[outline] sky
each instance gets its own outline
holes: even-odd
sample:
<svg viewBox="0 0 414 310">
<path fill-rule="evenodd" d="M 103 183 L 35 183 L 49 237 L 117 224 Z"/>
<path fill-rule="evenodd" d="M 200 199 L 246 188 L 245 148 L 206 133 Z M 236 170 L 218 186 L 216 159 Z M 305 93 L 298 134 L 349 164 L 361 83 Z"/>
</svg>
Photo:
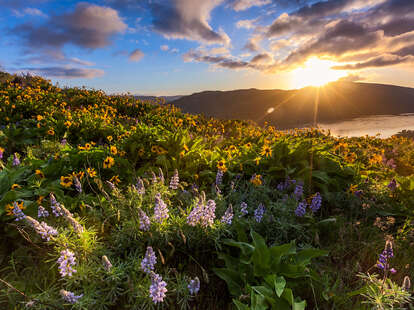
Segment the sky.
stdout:
<svg viewBox="0 0 414 310">
<path fill-rule="evenodd" d="M 0 0 L 0 69 L 15 73 L 26 72 L 43 76 L 62 86 L 84 86 L 103 90 L 109 93 L 127 93 L 145 95 L 183 95 L 205 90 L 225 90 L 249 88 L 268 89 L 290 89 L 322 84 L 337 79 L 414 87 L 414 0 L 121 0 L 81 1 L 57 0 Z"/>
</svg>

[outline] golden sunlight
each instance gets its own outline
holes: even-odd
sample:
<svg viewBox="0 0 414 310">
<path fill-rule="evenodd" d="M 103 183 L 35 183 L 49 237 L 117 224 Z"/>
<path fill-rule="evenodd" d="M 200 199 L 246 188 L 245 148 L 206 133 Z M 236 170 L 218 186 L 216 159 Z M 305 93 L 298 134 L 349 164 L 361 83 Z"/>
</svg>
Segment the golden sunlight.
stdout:
<svg viewBox="0 0 414 310">
<path fill-rule="evenodd" d="M 311 58 L 306 61 L 303 67 L 297 68 L 291 72 L 292 80 L 292 86 L 296 88 L 300 88 L 308 86 L 314 86 L 318 87 L 337 80 L 347 75 L 347 71 L 338 70 L 334 70 L 330 68 L 337 64 L 333 61 L 318 59 L 320 58 Z"/>
</svg>

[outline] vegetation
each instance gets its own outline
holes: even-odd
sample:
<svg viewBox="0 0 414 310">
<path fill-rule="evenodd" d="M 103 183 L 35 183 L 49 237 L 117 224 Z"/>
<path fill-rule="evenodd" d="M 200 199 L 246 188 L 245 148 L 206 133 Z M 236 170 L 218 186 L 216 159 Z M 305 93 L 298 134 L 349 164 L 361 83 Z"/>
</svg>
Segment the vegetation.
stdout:
<svg viewBox="0 0 414 310">
<path fill-rule="evenodd" d="M 157 102 L 144 102 L 129 96 L 107 96 L 101 91 L 78 88 L 62 89 L 39 77 L 14 77 L 3 74 L 0 88 L 0 307 L 11 309 L 149 309 L 408 309 L 410 303 L 414 233 L 414 141 L 403 137 L 380 139 L 375 137 L 337 138 L 317 129 L 286 131 L 278 131 L 272 126 L 259 127 L 247 122 L 212 119 L 182 113 L 173 106 Z"/>
</svg>

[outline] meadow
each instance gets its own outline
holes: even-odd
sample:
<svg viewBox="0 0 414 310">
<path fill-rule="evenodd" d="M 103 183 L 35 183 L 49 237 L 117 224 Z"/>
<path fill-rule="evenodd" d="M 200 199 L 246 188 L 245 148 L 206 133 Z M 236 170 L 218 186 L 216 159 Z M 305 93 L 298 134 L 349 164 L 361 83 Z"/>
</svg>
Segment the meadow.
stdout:
<svg viewBox="0 0 414 310">
<path fill-rule="evenodd" d="M 82 88 L 61 88 L 40 77 L 10 75 L 2 72 L 0 81 L 0 309 L 281 309 L 411 309 L 414 246 L 414 140 L 403 135 L 383 139 L 372 137 L 337 138 L 319 129 L 279 131 L 268 125 L 260 127 L 248 121 L 222 120 L 187 114 L 161 101 L 140 101 L 129 95 L 110 96 L 101 91 Z"/>
</svg>

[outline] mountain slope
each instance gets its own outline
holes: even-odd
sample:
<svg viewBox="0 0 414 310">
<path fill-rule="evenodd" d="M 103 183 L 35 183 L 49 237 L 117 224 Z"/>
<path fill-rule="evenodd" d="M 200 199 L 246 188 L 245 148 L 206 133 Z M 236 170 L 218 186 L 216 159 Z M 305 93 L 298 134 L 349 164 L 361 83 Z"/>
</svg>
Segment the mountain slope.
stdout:
<svg viewBox="0 0 414 310">
<path fill-rule="evenodd" d="M 264 90 L 252 89 L 228 91 L 207 91 L 185 96 L 170 103 L 187 112 L 196 114 L 201 113 L 207 116 L 212 116 L 227 119 L 249 119 L 261 124 L 267 122 L 279 128 L 285 128 L 298 127 L 313 123 L 315 111 L 315 101 L 318 101 L 317 122 L 330 122 L 368 115 L 398 114 L 414 112 L 414 88 L 377 84 L 342 82 L 334 82 L 320 88 L 308 87 L 297 90 Z"/>
</svg>

